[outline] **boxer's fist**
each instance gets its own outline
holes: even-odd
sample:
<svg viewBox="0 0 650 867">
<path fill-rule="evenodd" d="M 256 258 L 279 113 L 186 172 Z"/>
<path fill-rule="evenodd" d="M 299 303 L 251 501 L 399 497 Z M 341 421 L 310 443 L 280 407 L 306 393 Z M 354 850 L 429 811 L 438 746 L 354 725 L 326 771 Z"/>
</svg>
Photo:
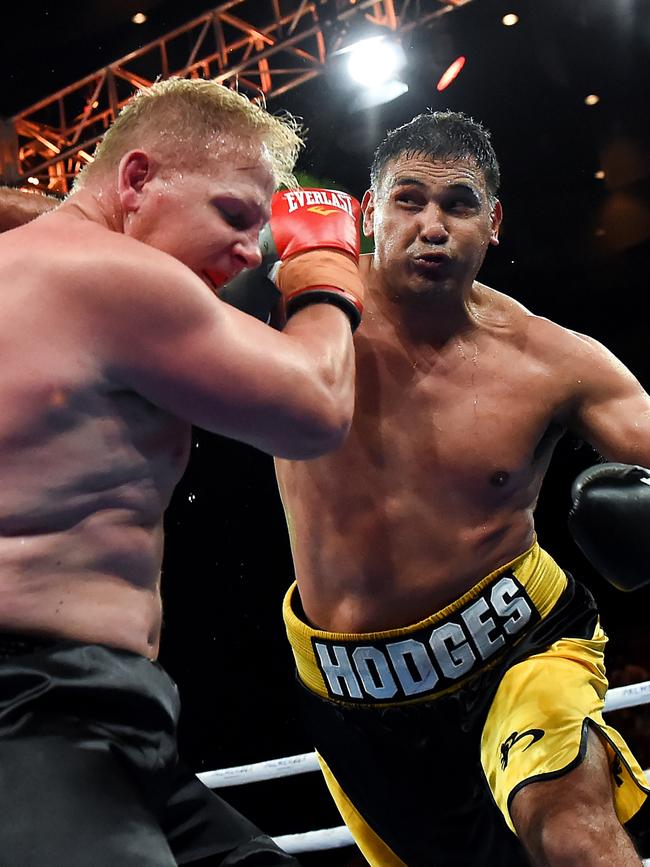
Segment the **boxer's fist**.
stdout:
<svg viewBox="0 0 650 867">
<path fill-rule="evenodd" d="M 363 286 L 358 273 L 360 204 L 347 194 L 329 190 L 306 189 L 279 192 L 273 196 L 271 220 L 259 236 L 263 260 L 260 268 L 244 272 L 224 287 L 220 294 L 222 299 L 266 321 L 280 296 L 284 301 L 285 313 L 290 316 L 302 307 L 315 303 L 330 303 L 342 309 L 349 316 L 353 329 L 360 323 L 363 306 Z"/>
<path fill-rule="evenodd" d="M 577 477 L 572 487 L 573 504 L 569 517 L 569 526 L 575 541 L 598 572 L 620 590 L 635 590 L 650 581 L 650 470 L 643 467 L 617 463 L 605 463 L 588 468 Z"/>
</svg>

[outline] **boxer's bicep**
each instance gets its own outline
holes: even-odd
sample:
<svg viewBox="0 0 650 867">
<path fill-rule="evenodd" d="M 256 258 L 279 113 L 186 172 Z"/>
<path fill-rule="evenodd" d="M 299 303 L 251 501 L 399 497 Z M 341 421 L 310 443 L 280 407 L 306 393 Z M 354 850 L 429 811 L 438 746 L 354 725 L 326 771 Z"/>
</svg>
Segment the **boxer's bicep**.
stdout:
<svg viewBox="0 0 650 867">
<path fill-rule="evenodd" d="M 584 357 L 581 375 L 577 374 L 576 384 L 577 394 L 571 427 L 579 436 L 587 441 L 607 460 L 650 466 L 650 397 L 636 378 L 620 361 L 601 345 L 593 341 L 592 350 Z"/>
<path fill-rule="evenodd" d="M 190 423 L 248 443 L 270 453 L 293 458 L 311 457 L 335 446 L 346 423 L 346 408 L 337 406 L 341 390 L 328 381 L 327 366 L 320 364 L 324 353 L 316 351 L 319 323 L 314 325 L 314 351 L 310 351 L 308 342 L 279 332 L 216 299 L 196 277 L 183 269 L 172 292 L 152 288 L 128 291 L 129 303 L 113 305 L 110 341 L 103 341 L 108 348 L 108 366 L 113 380 L 120 382 L 157 406 Z M 350 328 L 345 318 L 337 309 L 321 306 L 300 316 L 322 320 L 323 338 L 328 330 L 341 331 L 341 344 L 347 338 L 351 345 Z"/>
<path fill-rule="evenodd" d="M 607 460 L 650 467 L 650 398 L 644 392 L 621 395 L 609 400 L 604 400 L 585 411 L 582 436 Z"/>
</svg>

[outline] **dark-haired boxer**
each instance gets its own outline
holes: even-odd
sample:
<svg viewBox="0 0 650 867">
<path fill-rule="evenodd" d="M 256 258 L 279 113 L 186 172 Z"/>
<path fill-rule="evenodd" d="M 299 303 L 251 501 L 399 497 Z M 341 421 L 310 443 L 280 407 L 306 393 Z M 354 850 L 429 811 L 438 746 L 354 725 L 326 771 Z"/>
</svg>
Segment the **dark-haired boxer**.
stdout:
<svg viewBox="0 0 650 867">
<path fill-rule="evenodd" d="M 235 92 L 209 81 L 167 80 L 137 94 L 114 123 L 68 199 L 55 210 L 1 236 L 0 405 L 0 867 L 170 867 L 177 863 L 262 867 L 298 863 L 204 786 L 177 759 L 178 690 L 156 660 L 161 626 L 160 570 L 163 544 L 163 513 L 187 462 L 192 424 L 248 442 L 267 452 L 289 458 L 313 457 L 341 444 L 350 424 L 354 395 L 352 328 L 360 318 L 362 289 L 357 272 L 358 230 L 353 213 L 273 213 L 271 218 L 285 261 L 276 279 L 286 295 L 287 325 L 281 334 L 216 299 L 216 284 L 261 260 L 257 234 L 269 218 L 273 189 L 290 182 L 300 140 L 292 123 L 274 118 Z M 8 221 L 26 221 L 48 201 L 4 191 Z M 326 247 L 315 266 L 309 259 Z"/>
<path fill-rule="evenodd" d="M 285 601 L 285 619 L 296 660 L 306 716 L 334 799 L 369 863 L 383 867 L 539 865 L 639 865 L 639 858 L 622 825 L 634 820 L 647 797 L 646 781 L 625 743 L 603 720 L 605 638 L 590 593 L 569 577 L 537 543 L 532 514 L 554 447 L 565 430 L 573 430 L 611 460 L 650 466 L 650 399 L 634 376 L 599 343 L 530 313 L 516 301 L 475 280 L 489 245 L 497 244 L 502 212 L 497 196 L 500 169 L 485 129 L 458 113 L 426 113 L 387 135 L 377 150 L 364 203 L 364 230 L 375 242 L 375 254 L 361 258 L 367 292 L 366 315 L 357 335 L 357 399 L 351 435 L 339 451 L 309 462 L 278 461 L 277 472 L 288 519 L 297 580 Z M 637 561 L 637 584 L 648 577 Z"/>
</svg>

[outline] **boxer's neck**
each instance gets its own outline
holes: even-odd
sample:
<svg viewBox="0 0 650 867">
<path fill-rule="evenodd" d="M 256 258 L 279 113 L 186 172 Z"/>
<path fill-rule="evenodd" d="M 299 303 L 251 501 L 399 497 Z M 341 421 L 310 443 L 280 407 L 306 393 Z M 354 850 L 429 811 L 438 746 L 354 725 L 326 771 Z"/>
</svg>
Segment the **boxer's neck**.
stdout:
<svg viewBox="0 0 650 867">
<path fill-rule="evenodd" d="M 467 290 L 437 296 L 431 293 L 425 296 L 408 293 L 395 294 L 385 290 L 380 281 L 368 280 L 372 304 L 377 313 L 413 344 L 421 343 L 442 346 L 455 336 L 466 334 L 477 327 L 475 312 L 484 304 L 480 284 L 471 284 Z"/>
<path fill-rule="evenodd" d="M 124 223 L 122 210 L 119 203 L 119 198 L 116 190 L 109 188 L 98 188 L 92 187 L 85 187 L 74 193 L 59 207 L 58 211 L 83 220 L 87 220 L 103 226 L 113 231 L 124 232 Z"/>
</svg>

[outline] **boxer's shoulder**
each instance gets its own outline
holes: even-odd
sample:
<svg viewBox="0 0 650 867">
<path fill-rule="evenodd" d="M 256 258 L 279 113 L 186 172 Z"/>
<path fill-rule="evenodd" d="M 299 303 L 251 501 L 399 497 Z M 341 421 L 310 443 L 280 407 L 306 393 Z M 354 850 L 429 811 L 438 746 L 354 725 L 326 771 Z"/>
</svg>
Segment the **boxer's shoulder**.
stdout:
<svg viewBox="0 0 650 867">
<path fill-rule="evenodd" d="M 527 352 L 550 359 L 560 360 L 567 354 L 573 355 L 577 351 L 589 352 L 589 347 L 596 342 L 544 316 L 534 313 L 514 298 L 492 290 L 497 299 L 490 307 L 491 319 L 496 319 L 492 311 L 498 311 L 504 323 L 509 326 L 505 333 L 509 331 L 522 340 Z"/>
<path fill-rule="evenodd" d="M 123 310 L 125 304 L 134 303 L 140 308 L 161 303 L 166 295 L 176 297 L 176 304 L 189 293 L 202 295 L 207 294 L 201 280 L 182 262 L 162 250 L 119 232 L 90 222 L 61 220 L 62 225 L 56 228 L 43 253 L 48 269 L 48 282 L 53 290 L 58 289 L 72 305 L 109 310 L 116 306 Z M 74 233 L 74 243 L 70 242 L 70 233 Z"/>
<path fill-rule="evenodd" d="M 638 386 L 637 380 L 617 357 L 597 339 L 575 331 L 543 317 L 531 316 L 526 331 L 525 352 L 529 360 L 534 360 L 557 394 L 561 395 L 567 406 L 575 407 L 585 400 L 590 400 L 597 394 L 603 395 L 610 389 L 617 391 L 623 388 L 634 391 Z"/>
<path fill-rule="evenodd" d="M 475 284 L 477 304 L 475 317 L 479 328 L 489 333 L 497 343 L 507 344 L 516 350 L 527 366 L 533 365 L 538 372 L 551 378 L 556 388 L 573 388 L 583 382 L 587 383 L 596 375 L 602 375 L 603 371 L 612 370 L 620 364 L 610 351 L 595 339 L 572 330 L 546 317 L 535 314 L 516 299 L 481 284 Z"/>
<path fill-rule="evenodd" d="M 33 223 L 15 231 L 15 249 L 0 257 L 0 277 L 7 286 L 5 301 L 13 297 L 17 309 L 29 305 L 38 321 L 43 329 L 66 335 L 69 345 L 92 345 L 94 355 L 113 357 L 116 349 L 127 344 L 141 344 L 144 333 L 174 333 L 192 323 L 214 316 L 215 298 L 202 281 L 182 262 L 152 246 L 96 223 L 68 216 L 61 210 Z"/>
</svg>

